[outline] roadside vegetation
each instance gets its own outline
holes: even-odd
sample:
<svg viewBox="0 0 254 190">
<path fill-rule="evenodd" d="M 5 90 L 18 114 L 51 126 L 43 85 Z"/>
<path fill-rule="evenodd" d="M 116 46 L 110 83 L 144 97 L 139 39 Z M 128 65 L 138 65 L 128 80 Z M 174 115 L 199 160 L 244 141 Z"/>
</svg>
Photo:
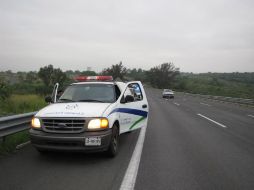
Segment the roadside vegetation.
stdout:
<svg viewBox="0 0 254 190">
<path fill-rule="evenodd" d="M 199 74 L 185 73 L 181 73 L 176 79 L 173 88 L 179 91 L 208 95 L 220 96 L 233 97 L 239 98 L 254 99 L 254 73 L 205 73 Z"/>
<path fill-rule="evenodd" d="M 46 105 L 45 101 L 43 96 L 34 94 L 11 94 L 10 97 L 0 102 L 0 115 L 11 115 L 15 114 L 31 112 L 36 111 L 40 109 Z"/>
</svg>

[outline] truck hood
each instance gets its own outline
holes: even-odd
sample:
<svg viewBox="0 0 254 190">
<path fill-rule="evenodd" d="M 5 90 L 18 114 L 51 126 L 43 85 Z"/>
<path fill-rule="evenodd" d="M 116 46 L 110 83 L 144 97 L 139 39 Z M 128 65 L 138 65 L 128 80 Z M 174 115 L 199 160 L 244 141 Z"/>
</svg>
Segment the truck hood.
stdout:
<svg viewBox="0 0 254 190">
<path fill-rule="evenodd" d="M 35 116 L 38 117 L 102 117 L 105 110 L 109 107 L 110 103 L 102 103 L 84 102 L 77 102 L 73 103 L 59 103 L 51 104 L 39 111 Z"/>
</svg>

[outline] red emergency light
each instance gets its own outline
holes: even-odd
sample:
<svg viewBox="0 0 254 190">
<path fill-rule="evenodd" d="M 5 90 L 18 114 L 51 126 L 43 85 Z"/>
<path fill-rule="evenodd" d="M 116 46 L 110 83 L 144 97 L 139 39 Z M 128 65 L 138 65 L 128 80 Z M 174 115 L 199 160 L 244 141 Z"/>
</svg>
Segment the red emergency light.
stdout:
<svg viewBox="0 0 254 190">
<path fill-rule="evenodd" d="M 76 77 L 73 79 L 79 82 L 94 81 L 113 81 L 113 77 L 111 76 L 80 76 Z"/>
</svg>

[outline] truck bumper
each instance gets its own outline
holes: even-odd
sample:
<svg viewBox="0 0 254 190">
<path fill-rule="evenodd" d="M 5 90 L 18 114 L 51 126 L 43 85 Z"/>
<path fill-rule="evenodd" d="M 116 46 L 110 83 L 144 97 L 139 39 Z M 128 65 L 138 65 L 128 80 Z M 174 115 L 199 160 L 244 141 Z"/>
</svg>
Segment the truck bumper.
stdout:
<svg viewBox="0 0 254 190">
<path fill-rule="evenodd" d="M 78 134 L 63 134 L 47 133 L 43 131 L 31 129 L 29 130 L 31 142 L 34 147 L 40 150 L 64 151 L 79 152 L 96 152 L 105 151 L 108 149 L 110 142 L 112 134 L 112 130 L 110 129 L 103 131 L 89 132 L 85 132 Z M 95 146 L 89 146 L 85 145 L 85 139 L 89 137 L 100 137 L 101 139 L 101 145 Z"/>
<path fill-rule="evenodd" d="M 174 98 L 174 95 L 163 95 L 163 98 Z"/>
</svg>

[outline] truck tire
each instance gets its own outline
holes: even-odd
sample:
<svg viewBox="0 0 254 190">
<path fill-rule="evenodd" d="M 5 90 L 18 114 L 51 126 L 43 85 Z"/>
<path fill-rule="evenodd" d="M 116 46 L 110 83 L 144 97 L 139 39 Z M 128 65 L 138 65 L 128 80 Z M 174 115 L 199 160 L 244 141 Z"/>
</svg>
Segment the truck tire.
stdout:
<svg viewBox="0 0 254 190">
<path fill-rule="evenodd" d="M 50 153 L 50 151 L 48 150 L 43 149 L 39 148 L 36 148 L 37 151 L 42 155 L 46 155 Z"/>
<path fill-rule="evenodd" d="M 116 156 L 118 152 L 119 140 L 119 131 L 117 126 L 115 125 L 113 125 L 112 130 L 112 135 L 109 147 L 107 151 L 108 156 L 113 157 L 115 157 Z"/>
</svg>

